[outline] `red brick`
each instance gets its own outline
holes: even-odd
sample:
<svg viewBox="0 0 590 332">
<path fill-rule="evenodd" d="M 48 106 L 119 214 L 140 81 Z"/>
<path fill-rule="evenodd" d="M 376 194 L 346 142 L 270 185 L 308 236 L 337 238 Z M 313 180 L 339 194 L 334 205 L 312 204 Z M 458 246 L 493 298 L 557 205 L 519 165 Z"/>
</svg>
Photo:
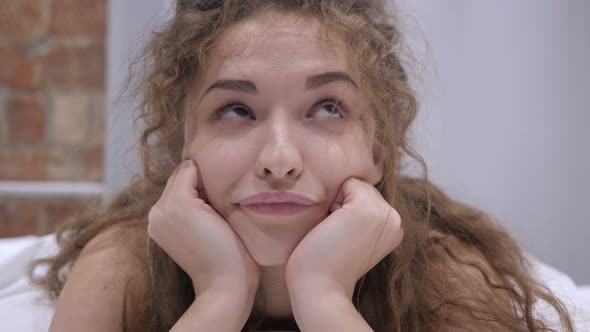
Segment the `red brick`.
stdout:
<svg viewBox="0 0 590 332">
<path fill-rule="evenodd" d="M 47 165 L 48 179 L 54 180 L 73 181 L 78 181 L 83 180 L 80 158 L 80 147 L 75 147 L 73 148 L 56 148 L 56 153 L 59 157 L 63 158 L 61 163 L 53 163 Z"/>
<path fill-rule="evenodd" d="M 42 67 L 39 58 L 28 54 L 26 44 L 20 43 L 8 43 L 0 47 L 0 62 L 3 66 L 0 66 L 0 86 L 6 86 L 15 89 L 36 89 L 40 86 L 42 73 L 41 74 Z"/>
<path fill-rule="evenodd" d="M 97 39 L 104 39 L 106 27 L 106 0 L 53 0 L 52 5 L 51 34 L 57 37 L 64 36 L 70 37 L 73 36 L 81 37 L 85 37 Z"/>
<path fill-rule="evenodd" d="M 27 59 L 23 59 L 22 61 L 16 62 L 12 68 L 12 72 L 9 78 L 8 82 L 8 86 L 15 89 L 35 89 L 39 87 L 41 80 L 41 65 L 39 61 Z"/>
<path fill-rule="evenodd" d="M 0 207 L 0 216 L 2 221 L 0 225 L 0 237 L 13 237 L 29 235 L 39 235 L 40 225 L 45 218 L 43 206 L 34 203 L 24 198 L 20 198 L 9 200 L 3 197 Z"/>
<path fill-rule="evenodd" d="M 0 239 L 3 235 L 2 234 L 3 227 L 4 229 L 4 224 L 8 223 L 7 218 L 7 211 L 6 213 L 7 205 L 7 201 L 5 197 L 0 197 Z"/>
<path fill-rule="evenodd" d="M 100 93 L 92 94 L 90 98 L 90 112 L 89 116 L 91 120 L 90 129 L 89 145 L 95 146 L 99 145 L 102 146 L 105 141 L 105 120 L 106 116 L 105 100 L 105 96 L 104 91 Z"/>
<path fill-rule="evenodd" d="M 11 143 L 38 143 L 43 142 L 45 135 L 45 119 L 43 103 L 41 97 L 37 95 L 14 95 L 7 103 L 6 107 L 8 128 L 8 138 Z"/>
<path fill-rule="evenodd" d="M 11 39 L 23 39 L 40 38 L 46 36 L 49 30 L 49 11 L 48 0 L 3 0 L 0 6 L 0 37 Z"/>
<path fill-rule="evenodd" d="M 54 232 L 61 226 L 66 223 L 71 222 L 73 218 L 80 215 L 86 208 L 90 204 L 96 200 L 96 198 L 76 197 L 64 197 L 60 198 L 47 199 L 46 210 L 47 219 L 46 223 L 41 225 L 41 231 L 45 234 Z"/>
<path fill-rule="evenodd" d="M 100 43 L 95 43 L 81 49 L 81 57 L 82 61 L 80 73 L 80 83 L 82 87 L 86 87 L 92 89 L 105 90 L 105 42 Z"/>
<path fill-rule="evenodd" d="M 45 75 L 45 83 L 49 86 L 71 88 L 76 86 L 79 80 L 78 77 L 82 61 L 80 58 L 80 52 L 78 47 L 70 47 L 58 45 L 54 45 L 49 51 L 44 60 L 44 64 L 46 68 Z"/>
<path fill-rule="evenodd" d="M 1 63 L 5 64 L 9 64 L 13 62 L 20 57 L 24 55 L 26 48 L 25 43 L 21 42 L 9 42 L 0 44 L 0 59 Z M 0 66 L 0 72 L 4 72 L 2 71 L 7 68 L 3 65 L 4 66 Z"/>
<path fill-rule="evenodd" d="M 47 180 L 47 170 L 45 165 L 48 163 L 48 156 L 46 151 L 28 148 L 22 147 L 24 148 L 12 149 L 4 149 L 0 150 L 0 180 Z"/>
<path fill-rule="evenodd" d="M 99 42 L 86 45 L 73 45 L 55 44 L 44 59 L 44 67 L 45 83 L 49 86 L 57 88 L 74 89 L 93 89 L 104 90 L 105 76 L 105 49 L 104 42 Z"/>
<path fill-rule="evenodd" d="M 73 221 L 73 218 L 80 215 L 87 207 L 100 205 L 100 196 L 74 196 L 37 196 L 31 197 L 3 196 L 0 202 L 0 237 L 8 237 L 32 235 L 36 235 L 40 236 L 55 232 L 63 224 Z"/>
<path fill-rule="evenodd" d="M 6 120 L 2 113 L 0 111 L 0 148 L 1 150 L 2 146 L 6 144 L 7 141 L 8 143 L 8 127 L 6 123 Z"/>
<path fill-rule="evenodd" d="M 53 97 L 53 138 L 56 143 L 73 146 L 80 146 L 87 143 L 90 129 L 90 121 L 89 117 L 90 109 L 90 95 L 87 93 L 74 92 L 62 93 L 56 92 Z"/>
<path fill-rule="evenodd" d="M 0 180 L 72 180 L 79 179 L 78 162 L 76 157 L 73 161 L 66 151 L 52 147 L 32 146 L 21 146 L 17 147 L 0 149 Z"/>
<path fill-rule="evenodd" d="M 102 181 L 103 175 L 103 145 L 91 148 L 81 151 L 81 156 L 82 166 L 83 178 L 88 181 Z"/>
</svg>

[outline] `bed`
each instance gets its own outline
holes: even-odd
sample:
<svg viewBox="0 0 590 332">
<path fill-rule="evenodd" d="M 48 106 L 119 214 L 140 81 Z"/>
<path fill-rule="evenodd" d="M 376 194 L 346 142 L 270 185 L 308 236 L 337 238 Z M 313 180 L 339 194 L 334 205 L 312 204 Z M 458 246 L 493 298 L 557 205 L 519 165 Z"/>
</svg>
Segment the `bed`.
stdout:
<svg viewBox="0 0 590 332">
<path fill-rule="evenodd" d="M 47 299 L 39 288 L 31 284 L 26 277 L 26 265 L 33 259 L 53 255 L 58 249 L 54 233 L 42 237 L 32 236 L 27 236 L 12 238 L 0 238 L 0 320 L 2 324 L 2 331 L 37 332 L 47 332 L 54 309 L 54 304 Z M 538 278 L 547 284 L 565 303 L 573 314 L 576 327 L 576 331 L 590 331 L 590 285 L 576 285 L 568 275 L 542 262 L 531 255 L 529 256 L 533 263 Z M 537 312 L 555 322 L 557 317 L 548 307 L 545 303 L 539 303 L 536 308 Z M 36 274 L 44 272 L 45 267 L 41 267 L 36 270 Z M 557 330 L 558 325 L 554 325 Z"/>
</svg>

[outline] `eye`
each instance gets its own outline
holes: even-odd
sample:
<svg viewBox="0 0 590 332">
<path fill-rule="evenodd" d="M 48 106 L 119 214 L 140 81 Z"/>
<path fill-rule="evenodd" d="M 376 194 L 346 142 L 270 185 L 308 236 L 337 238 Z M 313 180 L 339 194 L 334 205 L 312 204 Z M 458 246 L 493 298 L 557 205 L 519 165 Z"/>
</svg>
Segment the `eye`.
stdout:
<svg viewBox="0 0 590 332">
<path fill-rule="evenodd" d="M 317 108 L 314 108 L 313 112 L 317 111 L 318 114 L 321 110 L 328 110 L 323 113 L 326 113 L 330 116 L 327 117 L 336 118 L 343 118 L 347 114 L 348 110 L 347 108 L 341 100 L 335 97 L 326 97 L 316 104 Z"/>
<path fill-rule="evenodd" d="M 312 112 L 320 113 L 320 111 L 325 110 L 324 113 L 326 113 L 328 118 L 342 118 L 348 113 L 348 109 L 342 101 L 335 97 L 326 97 L 314 105 Z M 253 117 L 249 109 L 242 104 L 236 101 L 231 101 L 222 106 L 215 111 L 213 115 L 215 119 L 219 120 L 226 119 L 239 119 L 248 116 Z M 237 116 L 226 116 L 226 114 L 230 114 L 232 113 Z"/>
<path fill-rule="evenodd" d="M 246 116 L 250 115 L 250 111 L 241 104 L 233 101 L 228 103 L 216 110 L 214 114 L 215 119 L 233 119 L 231 118 L 237 119 L 242 118 L 239 116 Z M 233 113 L 239 115 L 236 117 L 226 117 L 225 114 L 230 114 L 232 110 Z"/>
</svg>

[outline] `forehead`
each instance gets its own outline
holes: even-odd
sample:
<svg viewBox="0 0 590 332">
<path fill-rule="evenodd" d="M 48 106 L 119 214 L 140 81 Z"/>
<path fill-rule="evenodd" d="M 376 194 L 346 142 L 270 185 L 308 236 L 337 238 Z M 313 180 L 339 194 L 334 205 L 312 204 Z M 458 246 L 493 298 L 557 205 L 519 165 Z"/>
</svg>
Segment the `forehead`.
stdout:
<svg viewBox="0 0 590 332">
<path fill-rule="evenodd" d="M 346 71 L 350 73 L 352 68 L 347 55 L 344 41 L 337 33 L 329 30 L 318 18 L 302 16 L 295 14 L 270 11 L 256 17 L 234 24 L 223 31 L 216 42 L 205 67 L 202 78 L 230 77 L 240 73 L 262 74 L 266 72 L 271 72 L 275 75 L 280 74 L 298 73 L 306 77 L 310 73 L 325 69 Z"/>
</svg>

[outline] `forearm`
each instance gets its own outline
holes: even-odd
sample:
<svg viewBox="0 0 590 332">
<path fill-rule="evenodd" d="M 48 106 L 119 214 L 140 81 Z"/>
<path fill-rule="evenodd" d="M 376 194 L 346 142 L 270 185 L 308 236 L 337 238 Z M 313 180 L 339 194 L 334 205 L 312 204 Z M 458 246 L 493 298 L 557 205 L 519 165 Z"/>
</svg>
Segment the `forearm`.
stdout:
<svg viewBox="0 0 590 332">
<path fill-rule="evenodd" d="M 329 293 L 318 290 L 309 289 L 307 290 L 300 290 L 292 296 L 292 308 L 295 319 L 302 332 L 331 331 L 352 332 L 373 331 L 372 329 L 356 309 L 350 299 L 339 293 Z"/>
<path fill-rule="evenodd" d="M 171 330 L 171 332 L 191 332 L 210 331 L 231 332 L 240 331 L 245 324 L 250 314 L 253 304 L 253 300 L 252 296 L 243 296 L 243 294 L 222 295 L 215 292 L 205 292 L 197 297 L 190 307 L 176 323 Z"/>
</svg>

